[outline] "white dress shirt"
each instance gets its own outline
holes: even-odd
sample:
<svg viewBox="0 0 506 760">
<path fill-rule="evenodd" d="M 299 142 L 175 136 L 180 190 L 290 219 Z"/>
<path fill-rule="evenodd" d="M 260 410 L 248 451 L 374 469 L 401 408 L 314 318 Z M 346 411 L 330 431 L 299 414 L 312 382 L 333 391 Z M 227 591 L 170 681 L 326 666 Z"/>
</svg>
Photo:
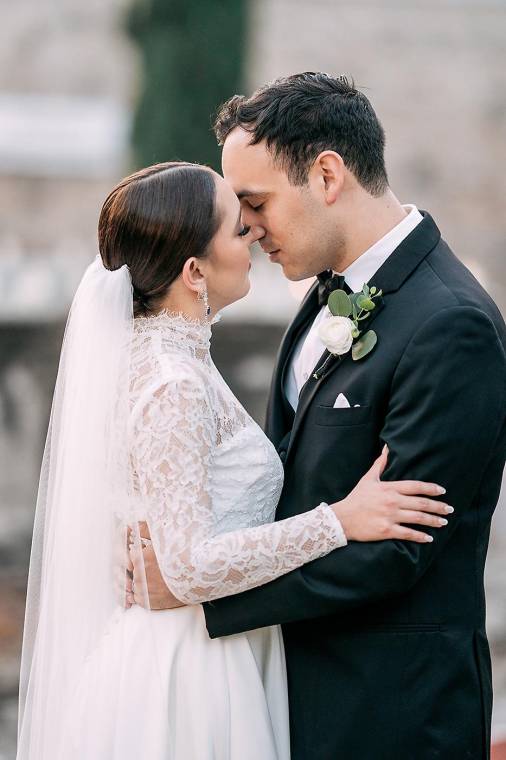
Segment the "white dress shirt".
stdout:
<svg viewBox="0 0 506 760">
<path fill-rule="evenodd" d="M 406 217 L 383 237 L 375 243 L 342 272 L 348 285 L 353 292 L 361 291 L 364 284 L 369 282 L 374 275 L 391 254 L 423 219 L 415 205 L 407 204 L 403 206 L 407 213 Z M 287 398 L 294 409 L 297 408 L 300 391 L 326 348 L 318 336 L 318 328 L 322 321 L 331 316 L 328 306 L 323 306 L 310 326 L 303 334 L 293 352 L 287 374 L 286 389 Z"/>
</svg>

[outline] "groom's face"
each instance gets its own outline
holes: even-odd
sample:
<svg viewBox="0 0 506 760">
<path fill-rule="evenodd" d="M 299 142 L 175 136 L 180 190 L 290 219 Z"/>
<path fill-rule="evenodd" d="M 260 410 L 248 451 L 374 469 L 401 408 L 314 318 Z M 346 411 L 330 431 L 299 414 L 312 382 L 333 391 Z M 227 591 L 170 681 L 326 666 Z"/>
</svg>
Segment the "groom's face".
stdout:
<svg viewBox="0 0 506 760">
<path fill-rule="evenodd" d="M 272 262 L 280 264 L 286 277 L 291 280 L 299 280 L 313 276 L 326 269 L 332 268 L 336 252 L 335 228 L 331 224 L 323 198 L 318 191 L 318 186 L 310 183 L 302 186 L 291 185 L 285 171 L 275 164 L 264 142 L 250 146 L 251 135 L 238 126 L 227 137 L 223 147 L 222 164 L 224 177 L 231 186 L 240 200 L 242 212 L 242 220 L 245 225 L 257 225 L 265 229 L 265 235 L 258 241 Z"/>
</svg>

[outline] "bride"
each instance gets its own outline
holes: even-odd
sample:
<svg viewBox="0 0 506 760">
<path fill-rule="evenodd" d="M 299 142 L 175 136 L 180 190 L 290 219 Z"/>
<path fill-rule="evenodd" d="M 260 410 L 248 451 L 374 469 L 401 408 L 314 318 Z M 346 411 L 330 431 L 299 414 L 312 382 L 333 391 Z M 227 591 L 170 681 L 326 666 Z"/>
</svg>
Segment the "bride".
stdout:
<svg viewBox="0 0 506 760">
<path fill-rule="evenodd" d="M 99 255 L 86 271 L 75 296 L 66 327 L 41 474 L 33 538 L 21 670 L 18 760 L 289 760 L 286 674 L 282 640 L 278 626 L 210 641 L 200 603 L 266 583 L 334 550 L 344 551 L 348 540 L 373 541 L 400 534 L 409 541 L 428 541 L 425 533 L 402 526 L 402 510 L 411 510 L 403 522 L 440 526 L 446 505 L 417 496 L 440 493 L 432 483 L 381 483 L 380 476 L 389 453 L 385 451 L 346 499 L 332 504 L 307 504 L 307 513 L 274 523 L 275 508 L 282 488 L 283 469 L 273 446 L 237 400 L 214 365 L 209 352 L 212 323 L 221 309 L 246 295 L 249 288 L 250 246 L 264 231 L 242 226 L 238 199 L 220 176 L 205 167 L 184 163 L 164 163 L 140 171 L 123 180 L 106 198 L 99 221 Z M 140 557 L 151 541 L 166 586 L 186 606 L 160 611 L 127 604 L 123 595 L 129 543 Z"/>
</svg>

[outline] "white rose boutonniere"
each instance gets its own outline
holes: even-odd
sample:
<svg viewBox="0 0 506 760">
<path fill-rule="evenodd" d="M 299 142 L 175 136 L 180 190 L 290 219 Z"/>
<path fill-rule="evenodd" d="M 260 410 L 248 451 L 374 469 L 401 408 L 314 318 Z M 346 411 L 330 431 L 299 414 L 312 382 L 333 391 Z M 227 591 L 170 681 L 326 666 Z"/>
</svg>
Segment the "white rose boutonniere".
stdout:
<svg viewBox="0 0 506 760">
<path fill-rule="evenodd" d="M 323 374 L 330 360 L 336 356 L 342 356 L 351 350 L 353 361 L 360 360 L 372 351 L 377 342 L 377 334 L 372 330 L 362 331 L 362 322 L 368 319 L 371 313 L 376 307 L 375 300 L 381 299 L 382 291 L 364 284 L 362 291 L 348 295 L 344 290 L 337 289 L 330 293 L 327 304 L 332 316 L 324 320 L 318 328 L 318 334 L 330 354 L 321 366 L 315 370 L 313 377 L 318 380 Z"/>
<path fill-rule="evenodd" d="M 349 318 L 341 316 L 331 316 L 323 321 L 318 330 L 318 335 L 325 346 L 330 353 L 336 355 L 341 355 L 347 353 L 352 346 L 355 328 L 354 323 Z"/>
</svg>

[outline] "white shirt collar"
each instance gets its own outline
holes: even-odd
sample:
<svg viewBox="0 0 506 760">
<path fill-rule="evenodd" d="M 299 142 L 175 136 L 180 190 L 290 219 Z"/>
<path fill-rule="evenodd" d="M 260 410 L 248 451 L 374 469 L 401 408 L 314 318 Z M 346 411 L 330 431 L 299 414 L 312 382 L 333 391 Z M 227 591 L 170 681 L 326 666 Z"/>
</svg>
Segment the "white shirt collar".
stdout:
<svg viewBox="0 0 506 760">
<path fill-rule="evenodd" d="M 383 237 L 375 243 L 341 273 L 345 278 L 347 283 L 353 292 L 361 291 L 364 284 L 370 281 L 373 276 L 390 255 L 423 219 L 416 206 L 412 204 L 406 204 L 402 207 L 408 212 L 405 218 Z"/>
</svg>

